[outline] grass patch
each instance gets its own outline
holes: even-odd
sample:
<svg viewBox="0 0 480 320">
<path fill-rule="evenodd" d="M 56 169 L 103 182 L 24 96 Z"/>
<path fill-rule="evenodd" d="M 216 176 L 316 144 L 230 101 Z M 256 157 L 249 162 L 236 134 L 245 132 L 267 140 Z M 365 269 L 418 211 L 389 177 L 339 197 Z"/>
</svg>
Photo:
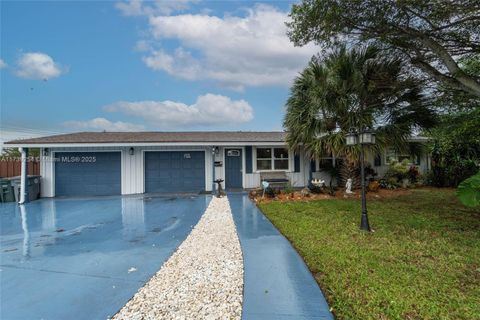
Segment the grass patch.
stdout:
<svg viewBox="0 0 480 320">
<path fill-rule="evenodd" d="M 277 227 L 293 244 L 304 259 L 320 285 L 337 319 L 480 319 L 480 210 L 468 209 L 458 202 L 452 190 L 432 189 L 419 189 L 408 195 L 387 199 L 369 200 L 368 204 L 370 223 L 375 232 L 370 234 L 359 231 L 360 213 L 360 204 L 358 200 L 326 200 L 307 202 L 275 202 L 260 204 L 260 208 Z"/>
</svg>

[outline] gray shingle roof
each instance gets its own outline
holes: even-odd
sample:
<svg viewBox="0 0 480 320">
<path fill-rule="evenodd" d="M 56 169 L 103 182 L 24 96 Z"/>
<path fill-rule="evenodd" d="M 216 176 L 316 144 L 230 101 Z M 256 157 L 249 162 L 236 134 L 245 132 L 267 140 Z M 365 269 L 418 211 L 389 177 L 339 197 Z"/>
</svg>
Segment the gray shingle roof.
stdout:
<svg viewBox="0 0 480 320">
<path fill-rule="evenodd" d="M 213 131 L 209 132 L 82 132 L 49 136 L 27 139 L 9 141 L 4 144 L 73 144 L 80 143 L 84 144 L 121 143 L 145 143 L 206 142 L 285 142 L 285 132 L 265 132 L 243 131 Z"/>
</svg>

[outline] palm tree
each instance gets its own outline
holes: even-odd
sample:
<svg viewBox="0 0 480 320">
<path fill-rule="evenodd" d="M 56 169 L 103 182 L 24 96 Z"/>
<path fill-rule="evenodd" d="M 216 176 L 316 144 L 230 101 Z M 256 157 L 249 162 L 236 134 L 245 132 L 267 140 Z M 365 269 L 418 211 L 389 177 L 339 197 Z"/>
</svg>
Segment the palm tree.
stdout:
<svg viewBox="0 0 480 320">
<path fill-rule="evenodd" d="M 375 131 L 377 143 L 366 152 L 378 152 L 389 145 L 398 150 L 406 150 L 408 146 L 407 139 L 415 130 L 431 127 L 434 123 L 434 113 L 430 107 L 430 100 L 423 94 L 421 84 L 405 72 L 403 62 L 396 57 L 385 56 L 377 47 L 369 45 L 348 50 L 343 46 L 336 49 L 323 59 L 314 57 L 304 71 L 295 79 L 287 105 L 287 111 L 284 121 L 284 126 L 287 131 L 287 142 L 293 150 L 303 146 L 313 157 L 332 152 L 337 157 L 343 158 L 348 170 L 343 170 L 351 174 L 353 168 L 357 163 L 359 147 L 346 146 L 345 136 L 349 131 L 370 129 Z"/>
</svg>

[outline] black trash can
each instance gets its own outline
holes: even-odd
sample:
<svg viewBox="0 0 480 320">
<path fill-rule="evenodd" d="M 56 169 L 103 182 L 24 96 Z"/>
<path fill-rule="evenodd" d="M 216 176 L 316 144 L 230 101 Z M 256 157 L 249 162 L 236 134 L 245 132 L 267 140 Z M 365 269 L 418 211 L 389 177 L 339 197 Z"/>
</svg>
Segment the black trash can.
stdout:
<svg viewBox="0 0 480 320">
<path fill-rule="evenodd" d="M 37 175 L 33 176 L 33 175 L 27 177 L 28 199 L 28 201 L 32 201 L 38 199 L 40 196 L 40 177 L 42 177 Z M 18 176 L 14 177 L 8 178 L 11 182 L 14 190 L 15 200 L 17 202 L 19 202 L 20 198 L 21 180 L 21 176 Z"/>
</svg>

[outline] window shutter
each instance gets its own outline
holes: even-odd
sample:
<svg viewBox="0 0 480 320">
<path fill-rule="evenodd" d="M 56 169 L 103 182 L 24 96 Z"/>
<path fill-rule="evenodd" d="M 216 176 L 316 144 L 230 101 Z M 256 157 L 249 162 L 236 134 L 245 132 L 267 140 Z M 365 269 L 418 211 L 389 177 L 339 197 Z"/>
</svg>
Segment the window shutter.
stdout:
<svg viewBox="0 0 480 320">
<path fill-rule="evenodd" d="M 246 166 L 246 173 L 252 173 L 252 146 L 246 146 L 245 148 Z"/>
<path fill-rule="evenodd" d="M 300 157 L 299 155 L 295 155 L 294 158 L 294 172 L 300 172 Z"/>
<path fill-rule="evenodd" d="M 312 172 L 316 172 L 316 164 L 315 160 L 311 160 L 310 163 L 310 171 Z"/>
<path fill-rule="evenodd" d="M 380 154 L 376 154 L 374 160 L 374 166 L 376 166 L 377 167 L 382 165 L 381 162 L 381 156 Z"/>
</svg>

